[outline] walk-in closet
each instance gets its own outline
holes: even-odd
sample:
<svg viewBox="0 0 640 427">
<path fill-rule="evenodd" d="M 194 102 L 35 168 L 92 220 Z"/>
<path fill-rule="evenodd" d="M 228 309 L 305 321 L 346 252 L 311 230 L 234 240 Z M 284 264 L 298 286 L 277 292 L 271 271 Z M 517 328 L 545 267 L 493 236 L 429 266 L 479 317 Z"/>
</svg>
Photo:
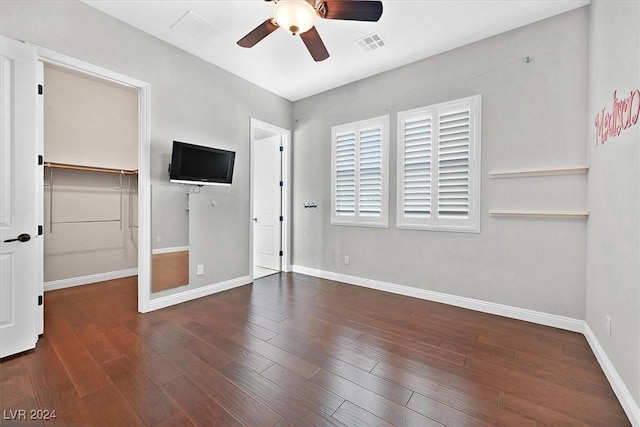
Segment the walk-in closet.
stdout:
<svg viewBox="0 0 640 427">
<path fill-rule="evenodd" d="M 138 94 L 137 90 L 80 72 L 50 64 L 44 64 L 44 114 L 44 213 L 44 290 L 49 290 L 136 275 L 138 258 L 137 198 L 138 182 Z"/>
</svg>

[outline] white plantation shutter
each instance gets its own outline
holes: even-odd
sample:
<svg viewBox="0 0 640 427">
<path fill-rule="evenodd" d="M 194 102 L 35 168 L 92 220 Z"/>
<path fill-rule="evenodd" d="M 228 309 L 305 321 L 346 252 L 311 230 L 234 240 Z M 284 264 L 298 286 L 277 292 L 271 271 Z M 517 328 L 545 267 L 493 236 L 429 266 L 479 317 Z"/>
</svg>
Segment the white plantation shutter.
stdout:
<svg viewBox="0 0 640 427">
<path fill-rule="evenodd" d="M 469 218 L 470 152 L 470 113 L 468 105 L 464 104 L 451 108 L 441 108 L 439 116 L 438 155 L 438 217 Z"/>
<path fill-rule="evenodd" d="M 398 204 L 397 227 L 402 228 L 411 228 L 456 231 L 479 232 L 480 178 L 480 144 L 481 100 L 480 96 L 472 97 L 404 112 L 398 113 Z"/>
<path fill-rule="evenodd" d="M 335 160 L 336 164 L 335 173 L 336 186 L 335 205 L 335 210 L 339 215 L 343 214 L 352 215 L 355 213 L 356 192 L 356 135 L 352 132 L 337 135 L 336 142 L 336 151 Z"/>
<path fill-rule="evenodd" d="M 359 211 L 360 215 L 364 215 L 378 217 L 382 216 L 382 199 L 383 195 L 382 176 L 382 127 L 378 127 L 371 129 L 363 130 L 360 135 L 360 159 L 359 194 Z"/>
<path fill-rule="evenodd" d="M 340 126 L 332 128 L 332 224 L 387 227 L 388 149 L 388 116 Z"/>
<path fill-rule="evenodd" d="M 431 111 L 405 121 L 402 136 L 404 142 L 402 172 L 402 192 L 404 196 L 401 211 L 405 216 L 417 218 L 429 218 L 431 214 L 431 178 L 432 122 Z"/>
</svg>

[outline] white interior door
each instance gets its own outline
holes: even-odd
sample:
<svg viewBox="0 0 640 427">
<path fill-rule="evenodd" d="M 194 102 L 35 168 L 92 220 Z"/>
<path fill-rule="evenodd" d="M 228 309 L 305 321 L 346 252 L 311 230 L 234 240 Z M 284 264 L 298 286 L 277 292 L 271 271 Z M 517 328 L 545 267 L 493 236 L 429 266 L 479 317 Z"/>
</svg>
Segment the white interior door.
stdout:
<svg viewBox="0 0 640 427">
<path fill-rule="evenodd" d="M 280 270 L 281 229 L 280 225 L 281 205 L 281 153 L 280 149 L 281 143 L 280 135 L 254 141 L 253 145 L 254 215 L 254 235 L 254 265 L 275 270 Z"/>
<path fill-rule="evenodd" d="M 0 358 L 34 348 L 37 340 L 36 323 L 39 262 L 36 240 L 38 236 L 37 221 L 37 144 L 36 103 L 37 93 L 36 54 L 34 49 L 14 40 L 2 36 L 0 51 L 0 234 Z"/>
</svg>

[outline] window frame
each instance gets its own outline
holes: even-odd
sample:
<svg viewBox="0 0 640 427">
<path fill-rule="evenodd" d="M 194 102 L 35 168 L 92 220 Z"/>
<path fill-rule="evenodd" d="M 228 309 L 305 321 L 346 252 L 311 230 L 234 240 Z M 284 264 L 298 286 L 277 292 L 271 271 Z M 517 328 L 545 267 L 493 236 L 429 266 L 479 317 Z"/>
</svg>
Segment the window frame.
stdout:
<svg viewBox="0 0 640 427">
<path fill-rule="evenodd" d="M 469 97 L 463 98 L 400 112 L 397 115 L 397 195 L 396 228 L 404 229 L 480 233 L 481 175 L 481 94 Z M 438 176 L 440 155 L 439 151 L 440 143 L 440 118 L 449 112 L 467 108 L 469 112 L 469 136 L 468 197 L 468 215 L 464 218 L 456 218 L 441 216 L 438 211 L 440 199 L 439 183 Z M 412 122 L 429 116 L 431 118 L 430 165 L 430 203 L 428 216 L 413 216 L 405 214 L 405 127 L 407 122 Z"/>
<path fill-rule="evenodd" d="M 377 117 L 335 126 L 331 130 L 331 225 L 340 225 L 369 227 L 388 228 L 389 192 L 389 115 Z M 363 132 L 380 127 L 381 139 L 381 194 L 380 217 L 365 215 L 359 212 L 360 200 L 360 178 L 362 170 L 360 166 L 360 141 Z M 355 150 L 354 214 L 341 214 L 337 212 L 337 137 L 350 132 L 356 135 Z"/>
</svg>

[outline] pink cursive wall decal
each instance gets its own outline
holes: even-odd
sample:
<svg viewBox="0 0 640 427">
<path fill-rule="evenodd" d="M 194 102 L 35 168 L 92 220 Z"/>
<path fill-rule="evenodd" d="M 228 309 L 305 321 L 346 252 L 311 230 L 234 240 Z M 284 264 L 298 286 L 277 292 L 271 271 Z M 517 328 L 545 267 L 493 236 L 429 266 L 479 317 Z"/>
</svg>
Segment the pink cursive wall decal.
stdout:
<svg viewBox="0 0 640 427">
<path fill-rule="evenodd" d="M 608 113 L 604 107 L 596 116 L 594 122 L 596 129 L 596 146 L 604 144 L 611 137 L 616 137 L 624 130 L 632 126 L 637 124 L 640 116 L 640 89 L 636 89 L 631 91 L 627 98 L 619 99 L 617 95 L 617 91 L 613 91 L 613 101 L 612 110 Z"/>
</svg>

